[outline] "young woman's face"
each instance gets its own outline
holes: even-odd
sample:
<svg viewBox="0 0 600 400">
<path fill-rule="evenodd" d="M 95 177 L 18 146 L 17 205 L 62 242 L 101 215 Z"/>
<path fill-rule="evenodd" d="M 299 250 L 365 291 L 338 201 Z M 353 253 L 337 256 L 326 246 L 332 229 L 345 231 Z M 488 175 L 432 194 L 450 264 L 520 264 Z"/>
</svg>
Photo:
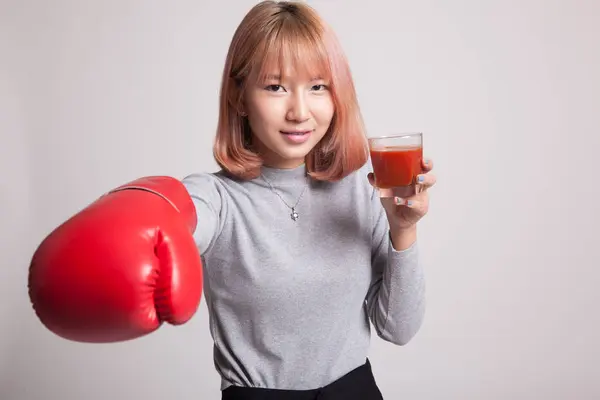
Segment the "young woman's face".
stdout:
<svg viewBox="0 0 600 400">
<path fill-rule="evenodd" d="M 323 137 L 330 126 L 334 113 L 334 103 L 327 82 L 317 77 L 299 73 L 289 67 L 283 76 L 279 70 L 270 70 L 266 81 L 251 85 L 246 89 L 244 101 L 244 109 L 248 116 L 249 124 L 252 131 L 254 147 L 263 158 L 265 165 L 277 168 L 294 168 L 304 163 L 305 157 Z"/>
</svg>

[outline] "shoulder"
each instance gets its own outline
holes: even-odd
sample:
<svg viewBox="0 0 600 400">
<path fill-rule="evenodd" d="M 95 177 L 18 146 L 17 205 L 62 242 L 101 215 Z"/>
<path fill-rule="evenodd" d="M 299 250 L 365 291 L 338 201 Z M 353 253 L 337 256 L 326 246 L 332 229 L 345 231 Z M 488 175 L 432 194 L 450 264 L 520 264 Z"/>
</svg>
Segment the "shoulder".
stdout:
<svg viewBox="0 0 600 400">
<path fill-rule="evenodd" d="M 373 188 L 368 180 L 368 174 L 372 172 L 372 168 L 371 163 L 369 159 L 358 169 L 351 173 L 339 182 L 339 184 L 357 189 L 366 189 L 367 192 L 372 192 Z"/>
<path fill-rule="evenodd" d="M 213 172 L 199 172 L 195 173 L 192 173 L 186 176 L 181 180 L 183 184 L 192 194 L 196 194 L 200 192 L 204 192 L 208 190 L 212 190 L 216 189 L 219 184 L 217 177 L 217 173 Z"/>
<path fill-rule="evenodd" d="M 201 172 L 191 173 L 180 180 L 192 198 L 202 200 L 215 205 L 220 205 L 227 185 L 227 177 L 220 171 L 215 172 Z"/>
<path fill-rule="evenodd" d="M 368 174 L 373 171 L 369 160 L 361 166 L 361 167 L 350 173 L 340 180 L 331 182 L 322 182 L 322 186 L 327 190 L 335 192 L 335 196 L 351 196 L 358 200 L 359 199 L 363 199 L 368 200 L 373 198 L 375 192 L 373 186 L 369 183 Z"/>
<path fill-rule="evenodd" d="M 365 163 L 363 165 L 358 171 L 362 174 L 366 176 L 369 173 L 373 171 L 370 156 Z"/>
<path fill-rule="evenodd" d="M 200 172 L 192 173 L 184 177 L 181 181 L 193 198 L 206 200 L 212 202 L 222 202 L 228 198 L 237 196 L 245 191 L 244 187 L 249 183 L 239 179 L 227 173 L 223 170 L 213 172 Z"/>
</svg>

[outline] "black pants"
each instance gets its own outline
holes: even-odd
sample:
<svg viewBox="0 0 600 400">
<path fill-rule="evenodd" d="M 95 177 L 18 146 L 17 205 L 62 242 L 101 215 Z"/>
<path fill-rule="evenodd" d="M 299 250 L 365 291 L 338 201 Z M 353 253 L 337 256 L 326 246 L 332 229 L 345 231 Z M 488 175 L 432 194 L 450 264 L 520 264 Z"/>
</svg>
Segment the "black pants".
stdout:
<svg viewBox="0 0 600 400">
<path fill-rule="evenodd" d="M 321 388 L 309 390 L 289 390 L 257 388 L 230 386 L 222 392 L 222 400 L 383 400 L 382 394 L 378 388 L 374 378 L 369 360 L 367 360 L 365 364 L 351 371 L 337 380 Z"/>
</svg>

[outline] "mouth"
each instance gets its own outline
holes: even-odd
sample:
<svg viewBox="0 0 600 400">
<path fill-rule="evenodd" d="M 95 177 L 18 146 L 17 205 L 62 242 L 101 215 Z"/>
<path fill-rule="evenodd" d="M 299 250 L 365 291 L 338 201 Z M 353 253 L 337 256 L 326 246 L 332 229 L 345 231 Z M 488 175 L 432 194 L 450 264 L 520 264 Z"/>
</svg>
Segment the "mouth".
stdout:
<svg viewBox="0 0 600 400">
<path fill-rule="evenodd" d="M 306 142 L 309 138 L 313 130 L 293 130 L 291 131 L 280 131 L 281 134 L 283 134 L 285 138 L 289 141 L 293 143 L 302 143 Z"/>
<path fill-rule="evenodd" d="M 312 132 L 312 130 L 296 130 L 292 131 L 279 131 L 283 134 L 288 135 L 300 136 L 308 134 Z"/>
</svg>

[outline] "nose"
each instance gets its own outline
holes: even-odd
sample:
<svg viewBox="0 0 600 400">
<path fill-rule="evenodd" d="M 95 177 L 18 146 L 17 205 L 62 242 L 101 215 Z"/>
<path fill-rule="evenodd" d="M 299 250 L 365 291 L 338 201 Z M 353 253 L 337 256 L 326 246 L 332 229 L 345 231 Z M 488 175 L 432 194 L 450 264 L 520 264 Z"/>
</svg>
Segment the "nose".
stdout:
<svg viewBox="0 0 600 400">
<path fill-rule="evenodd" d="M 291 97 L 286 117 L 289 121 L 298 122 L 304 122 L 310 118 L 310 111 L 308 102 L 303 93 L 297 93 Z"/>
</svg>

